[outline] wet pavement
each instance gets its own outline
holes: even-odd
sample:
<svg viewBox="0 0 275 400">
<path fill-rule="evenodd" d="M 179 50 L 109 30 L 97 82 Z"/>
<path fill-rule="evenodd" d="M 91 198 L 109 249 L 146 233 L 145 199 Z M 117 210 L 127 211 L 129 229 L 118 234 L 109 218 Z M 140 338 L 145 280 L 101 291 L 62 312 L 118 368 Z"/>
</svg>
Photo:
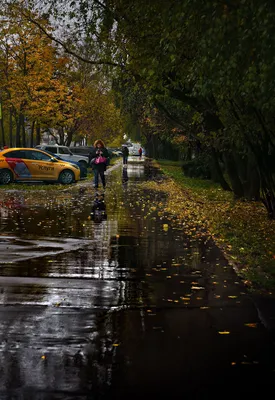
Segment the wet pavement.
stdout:
<svg viewBox="0 0 275 400">
<path fill-rule="evenodd" d="M 273 388 L 275 372 L 274 342 L 271 334 L 264 326 L 249 294 L 214 243 L 205 237 L 185 231 L 183 225 L 174 225 L 170 216 L 162 213 L 166 198 L 161 192 L 155 193 L 142 187 L 142 182 L 147 179 L 162 180 L 158 171 L 133 156 L 126 170 L 120 165 L 108 172 L 105 198 L 107 218 L 92 219 L 91 212 L 94 195 L 91 182 L 81 183 L 76 193 L 66 190 L 54 195 L 43 193 L 38 201 L 28 193 L 13 192 L 1 195 L 0 214 L 0 400 L 31 400 L 138 399 L 142 396 L 153 398 L 196 398 L 200 399 L 236 397 L 240 394 L 253 395 L 258 388 L 263 395 Z"/>
</svg>

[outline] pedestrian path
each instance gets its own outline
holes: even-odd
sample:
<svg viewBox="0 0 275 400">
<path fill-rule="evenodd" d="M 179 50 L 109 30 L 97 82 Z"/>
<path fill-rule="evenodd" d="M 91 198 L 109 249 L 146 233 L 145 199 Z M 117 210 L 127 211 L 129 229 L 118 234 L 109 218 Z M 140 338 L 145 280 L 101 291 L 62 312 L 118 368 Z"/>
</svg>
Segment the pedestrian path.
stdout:
<svg viewBox="0 0 275 400">
<path fill-rule="evenodd" d="M 258 388 L 263 396 L 268 393 L 274 381 L 275 359 L 273 339 L 261 320 L 250 295 L 223 255 L 210 238 L 198 234 L 198 221 L 188 224 L 166 210 L 169 199 L 161 189 L 168 181 L 149 163 L 130 162 L 125 169 L 120 163 L 109 168 L 105 195 L 107 219 L 95 223 L 90 217 L 93 191 L 91 182 L 85 182 L 85 190 L 67 192 L 59 191 L 50 197 L 40 196 L 35 205 L 28 192 L 24 194 L 23 208 L 8 208 L 1 218 L 2 234 L 13 238 L 12 247 L 19 257 L 9 260 L 7 256 L 0 266 L 0 399 L 16 398 L 19 393 L 32 400 L 140 399 L 143 395 L 153 399 L 204 399 L 220 397 L 252 396 Z M 27 257 L 31 243 L 40 248 L 42 257 Z M 157 182 L 157 190 L 149 189 L 144 185 L 148 178 Z M 63 250 L 58 255 L 50 251 L 49 243 Z"/>
</svg>

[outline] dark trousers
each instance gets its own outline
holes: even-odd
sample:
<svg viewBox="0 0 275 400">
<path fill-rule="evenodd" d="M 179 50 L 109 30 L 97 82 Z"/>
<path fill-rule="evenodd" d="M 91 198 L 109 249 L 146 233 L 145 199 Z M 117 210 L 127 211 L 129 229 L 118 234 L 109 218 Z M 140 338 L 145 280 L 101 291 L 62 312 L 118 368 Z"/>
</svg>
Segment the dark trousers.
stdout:
<svg viewBox="0 0 275 400">
<path fill-rule="evenodd" d="M 105 179 L 104 170 L 94 169 L 94 186 L 97 187 L 98 187 L 99 181 L 99 176 L 100 176 L 103 187 L 104 189 L 106 184 Z"/>
<path fill-rule="evenodd" d="M 124 165 L 128 163 L 128 156 L 123 156 L 123 163 Z"/>
</svg>

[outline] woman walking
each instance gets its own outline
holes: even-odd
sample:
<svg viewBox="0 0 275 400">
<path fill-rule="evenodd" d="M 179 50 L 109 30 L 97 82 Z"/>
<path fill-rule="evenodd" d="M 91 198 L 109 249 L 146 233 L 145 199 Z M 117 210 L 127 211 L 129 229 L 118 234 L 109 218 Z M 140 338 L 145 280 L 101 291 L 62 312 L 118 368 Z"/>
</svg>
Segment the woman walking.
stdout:
<svg viewBox="0 0 275 400">
<path fill-rule="evenodd" d="M 103 188 L 104 190 L 106 185 L 105 174 L 106 168 L 109 163 L 109 155 L 108 151 L 105 146 L 103 141 L 99 139 L 94 142 L 94 148 L 91 155 L 92 157 L 91 163 L 93 171 L 94 171 L 94 188 L 98 189 L 99 181 L 99 176 L 100 176 Z"/>
<path fill-rule="evenodd" d="M 123 161 L 123 166 L 127 166 L 128 162 L 129 150 L 127 146 L 123 145 L 122 147 Z"/>
</svg>

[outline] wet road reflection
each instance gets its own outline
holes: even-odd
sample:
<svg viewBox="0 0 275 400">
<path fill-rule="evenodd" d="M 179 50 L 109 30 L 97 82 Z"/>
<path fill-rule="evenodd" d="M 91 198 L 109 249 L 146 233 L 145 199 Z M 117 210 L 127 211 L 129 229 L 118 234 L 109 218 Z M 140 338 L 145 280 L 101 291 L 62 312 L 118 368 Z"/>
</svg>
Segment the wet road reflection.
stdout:
<svg viewBox="0 0 275 400">
<path fill-rule="evenodd" d="M 0 399 L 71 399 L 138 398 L 142 396 L 178 398 L 208 398 L 218 386 L 223 398 L 230 393 L 253 393 L 258 384 L 263 392 L 268 390 L 274 379 L 274 348 L 269 334 L 260 322 L 257 312 L 244 288 L 220 252 L 210 240 L 186 232 L 182 227 L 172 225 L 171 219 L 161 211 L 166 197 L 141 188 L 141 182 L 146 179 L 156 179 L 158 172 L 137 159 L 131 159 L 127 168 L 118 167 L 109 174 L 105 199 L 107 218 L 95 222 L 91 215 L 95 195 L 90 183 L 72 195 L 69 191 L 47 198 L 46 192 L 42 203 L 20 194 L 20 201 L 15 200 L 16 206 L 1 202 L 0 265 Z"/>
</svg>

